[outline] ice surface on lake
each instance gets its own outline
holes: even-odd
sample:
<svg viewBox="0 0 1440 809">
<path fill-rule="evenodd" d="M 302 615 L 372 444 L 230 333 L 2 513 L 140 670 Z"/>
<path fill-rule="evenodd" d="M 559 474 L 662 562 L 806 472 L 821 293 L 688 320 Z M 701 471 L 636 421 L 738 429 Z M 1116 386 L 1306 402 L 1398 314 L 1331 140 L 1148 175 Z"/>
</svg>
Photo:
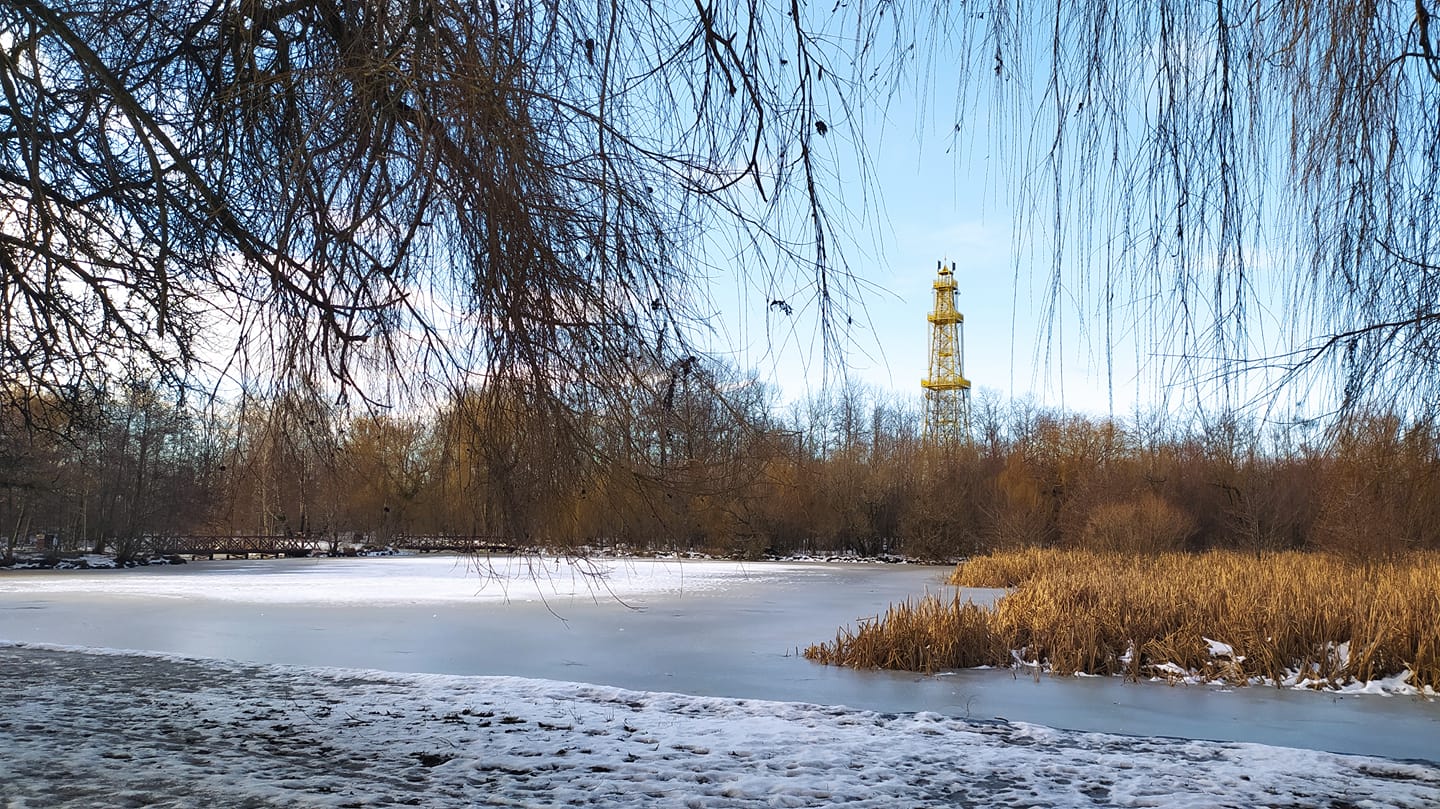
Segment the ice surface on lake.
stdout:
<svg viewBox="0 0 1440 809">
<path fill-rule="evenodd" d="M 495 675 L 562 681 L 580 680 L 641 691 L 677 691 L 695 695 L 841 704 L 887 712 L 930 711 L 961 717 L 997 717 L 1092 731 L 1238 741 L 1440 761 L 1440 705 L 1432 698 L 1394 695 L 1409 687 L 1401 680 L 1369 685 L 1393 696 L 1304 693 L 1284 688 L 1125 683 L 1118 677 L 1058 678 L 1039 671 L 957 671 L 943 677 L 822 667 L 797 656 L 805 644 L 833 637 L 837 627 L 882 615 L 888 604 L 936 588 L 948 569 L 905 565 L 735 563 L 726 561 L 598 560 L 603 578 L 578 563 L 492 558 L 490 570 L 478 571 L 462 557 L 424 556 L 363 559 L 240 560 L 115 571 L 0 571 L 0 640 L 146 650 L 194 657 L 402 672 Z M 1177 670 L 1166 682 L 1189 683 L 1192 678 Z"/>
</svg>

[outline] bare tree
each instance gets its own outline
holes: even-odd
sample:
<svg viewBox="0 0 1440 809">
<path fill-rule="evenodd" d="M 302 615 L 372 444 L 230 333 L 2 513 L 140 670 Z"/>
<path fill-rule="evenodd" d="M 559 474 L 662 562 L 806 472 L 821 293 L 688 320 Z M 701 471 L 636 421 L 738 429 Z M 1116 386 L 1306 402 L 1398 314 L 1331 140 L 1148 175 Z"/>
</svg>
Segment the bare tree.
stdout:
<svg viewBox="0 0 1440 809">
<path fill-rule="evenodd" d="M 2 375 L 17 391 L 97 389 L 120 362 L 137 362 L 172 383 L 208 382 L 227 376 L 285 389 L 301 383 L 382 398 L 384 382 L 523 385 L 562 414 L 575 408 L 566 397 L 611 389 L 628 375 L 684 357 L 695 323 L 712 314 L 696 282 L 717 261 L 758 268 L 751 280 L 761 312 L 810 311 L 830 342 L 843 337 L 835 310 L 853 286 L 836 249 L 836 152 L 826 147 L 858 120 L 850 105 L 874 20 L 864 10 L 763 4 L 454 0 L 16 0 L 0 7 L 0 306 L 4 311 Z"/>
</svg>

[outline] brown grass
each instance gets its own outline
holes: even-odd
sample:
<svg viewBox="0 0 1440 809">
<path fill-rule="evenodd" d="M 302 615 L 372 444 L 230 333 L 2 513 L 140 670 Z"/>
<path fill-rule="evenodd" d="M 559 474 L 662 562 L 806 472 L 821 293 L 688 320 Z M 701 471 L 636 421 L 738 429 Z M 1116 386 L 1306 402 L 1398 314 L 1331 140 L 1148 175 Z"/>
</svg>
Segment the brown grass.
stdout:
<svg viewBox="0 0 1440 809">
<path fill-rule="evenodd" d="M 1055 673 L 1123 674 L 1134 679 L 1164 672 L 1159 667 L 1169 662 L 1208 679 L 1240 684 L 1262 679 L 1278 683 L 1309 680 L 1316 688 L 1381 678 L 1411 670 L 1410 684 L 1440 689 L 1440 554 L 1428 553 L 1363 563 L 1321 554 L 1174 553 L 1150 556 L 1033 549 L 975 559 L 958 567 L 951 581 L 962 586 L 1015 588 L 990 609 L 932 596 L 893 607 L 885 617 L 862 625 L 855 633 L 842 630 L 834 643 L 810 647 L 805 656 L 826 664 L 922 670 L 980 665 L 1008 665 L 1015 649 L 1027 660 L 1044 662 Z M 1206 637 L 1233 646 L 1234 658 L 1212 656 Z M 1348 658 L 1338 653 L 1348 643 Z"/>
</svg>

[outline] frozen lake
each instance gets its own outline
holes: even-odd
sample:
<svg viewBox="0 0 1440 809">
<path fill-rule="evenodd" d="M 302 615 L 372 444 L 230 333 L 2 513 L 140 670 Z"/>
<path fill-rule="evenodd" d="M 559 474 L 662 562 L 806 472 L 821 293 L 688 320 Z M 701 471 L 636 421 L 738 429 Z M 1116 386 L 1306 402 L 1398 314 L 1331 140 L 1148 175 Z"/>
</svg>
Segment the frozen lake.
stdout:
<svg viewBox="0 0 1440 809">
<path fill-rule="evenodd" d="M 563 562 L 497 558 L 486 571 L 453 556 L 212 562 L 122 571 L 0 571 L 0 640 L 157 651 L 254 662 L 353 667 L 420 673 L 510 675 L 688 694 L 835 704 L 886 711 L 929 711 L 974 718 L 1000 717 L 1070 729 L 1261 743 L 1440 761 L 1440 703 L 1416 697 L 1335 694 L 1122 682 L 1115 678 L 1045 678 L 1039 681 L 1001 671 L 964 671 L 932 677 L 892 672 L 864 672 L 822 667 L 798 657 L 798 649 L 833 636 L 840 625 L 880 614 L 893 601 L 948 589 L 940 581 L 950 568 L 850 564 L 597 560 L 588 573 Z"/>
</svg>

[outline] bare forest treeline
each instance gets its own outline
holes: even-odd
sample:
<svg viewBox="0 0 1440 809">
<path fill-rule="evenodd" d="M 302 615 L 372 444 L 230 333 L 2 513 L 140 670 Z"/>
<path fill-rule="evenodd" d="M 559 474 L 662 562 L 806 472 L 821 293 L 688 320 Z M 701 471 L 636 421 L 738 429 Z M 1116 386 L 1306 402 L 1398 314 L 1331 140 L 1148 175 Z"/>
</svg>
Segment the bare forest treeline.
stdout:
<svg viewBox="0 0 1440 809">
<path fill-rule="evenodd" d="M 529 401 L 522 389 L 457 391 L 433 408 L 411 414 L 351 413 L 299 393 L 203 412 L 179 404 L 152 385 L 134 384 L 79 412 L 35 401 L 0 432 L 0 513 L 8 550 L 33 549 L 36 534 L 55 534 L 64 546 L 123 552 L 146 534 L 319 534 L 383 544 L 398 533 L 488 535 L 529 547 L 691 551 L 754 558 L 769 554 L 849 552 L 947 560 L 992 550 L 1034 546 L 1113 551 L 1320 549 L 1367 557 L 1440 546 L 1440 425 L 1383 414 L 1356 414 L 1336 423 L 1268 423 L 1233 413 L 1109 419 L 1063 413 L 981 392 L 974 409 L 973 446 L 936 448 L 921 440 L 919 400 L 853 386 L 802 402 L 785 403 L 755 378 L 688 357 L 624 404 L 558 415 Z"/>
</svg>

